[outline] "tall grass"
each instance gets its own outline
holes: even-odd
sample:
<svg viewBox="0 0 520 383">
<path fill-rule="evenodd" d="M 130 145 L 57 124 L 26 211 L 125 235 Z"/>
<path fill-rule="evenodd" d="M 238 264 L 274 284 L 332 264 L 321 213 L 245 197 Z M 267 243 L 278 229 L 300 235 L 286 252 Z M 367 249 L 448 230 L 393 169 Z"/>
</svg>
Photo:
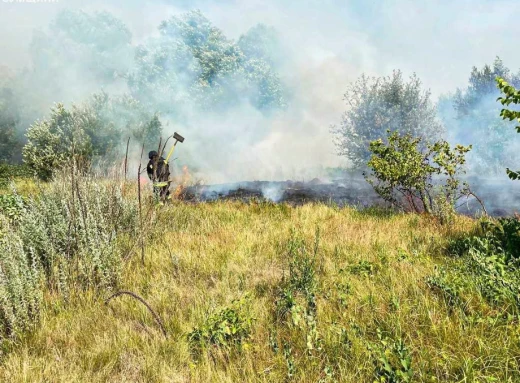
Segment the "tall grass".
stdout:
<svg viewBox="0 0 520 383">
<path fill-rule="evenodd" d="M 475 220 L 458 216 L 450 227 L 441 226 L 426 216 L 337 208 L 318 204 L 293 207 L 268 203 L 249 203 L 221 202 L 191 205 L 175 202 L 155 210 L 156 218 L 147 241 L 145 267 L 138 256 L 120 264 L 119 287 L 141 296 L 161 319 L 168 337 L 164 337 L 153 315 L 138 301 L 121 296 L 106 306 L 99 293 L 106 283 L 80 283 L 82 294 L 72 294 L 65 307 L 59 294 L 46 294 L 41 307 L 41 325 L 9 350 L 0 367 L 0 380 L 12 382 L 33 381 L 117 382 L 247 382 L 270 381 L 319 382 L 442 382 L 511 382 L 520 381 L 520 338 L 515 310 L 501 310 L 501 306 L 484 295 L 478 282 L 466 267 L 469 263 L 468 248 L 453 240 L 470 236 L 482 237 Z M 118 246 L 131 246 L 138 236 L 118 235 Z M 449 255 L 456 248 L 460 250 L 457 257 Z M 78 231 L 88 226 L 79 221 Z"/>
</svg>

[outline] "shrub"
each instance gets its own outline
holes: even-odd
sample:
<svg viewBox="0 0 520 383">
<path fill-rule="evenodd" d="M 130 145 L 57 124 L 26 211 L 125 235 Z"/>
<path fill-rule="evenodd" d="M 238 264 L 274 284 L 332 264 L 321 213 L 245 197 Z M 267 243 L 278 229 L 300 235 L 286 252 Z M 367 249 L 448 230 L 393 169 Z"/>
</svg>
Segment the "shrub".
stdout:
<svg viewBox="0 0 520 383">
<path fill-rule="evenodd" d="M 0 337 L 11 337 L 30 327 L 38 315 L 43 296 L 42 281 L 42 274 L 37 260 L 32 253 L 25 253 L 22 239 L 18 236 L 5 217 L 0 216 Z"/>
<path fill-rule="evenodd" d="M 17 195 L 0 195 L 0 210 L 10 218 L 0 214 L 0 337 L 15 336 L 37 320 L 45 283 L 66 298 L 73 287 L 111 288 L 117 283 L 122 262 L 116 243 L 117 236 L 124 232 L 135 234 L 137 212 L 136 204 L 123 199 L 119 187 L 114 184 L 100 182 L 94 179 L 76 174 L 67 174 L 62 173 L 42 191 L 39 196 L 30 198 L 25 201 Z"/>
<path fill-rule="evenodd" d="M 77 284 L 82 287 L 111 287 L 117 283 L 121 264 L 121 258 L 116 246 L 116 235 L 125 231 L 133 233 L 136 227 L 136 204 L 123 199 L 119 187 L 77 175 L 62 174 L 36 197 L 29 200 L 27 209 L 20 219 L 20 232 L 26 251 L 34 254 L 42 265 L 49 283 L 64 292 L 68 291 L 71 283 Z"/>
<path fill-rule="evenodd" d="M 512 103 L 516 105 L 520 105 L 520 90 L 514 89 L 516 88 L 499 76 L 496 80 L 498 88 L 506 97 L 499 97 L 496 101 L 500 101 L 502 105 L 509 105 Z M 517 132 L 520 133 L 520 111 L 507 109 L 505 108 L 501 110 L 500 116 L 505 120 L 514 121 L 519 124 L 516 127 Z M 513 171 L 508 168 L 506 168 L 507 173 L 512 180 L 520 180 L 520 171 Z"/>
<path fill-rule="evenodd" d="M 438 120 L 436 109 L 431 101 L 429 92 L 421 90 L 421 82 L 417 76 L 413 75 L 408 82 L 404 81 L 401 71 L 394 71 L 391 77 L 371 78 L 364 75 L 357 81 L 349 87 L 345 95 L 345 100 L 349 106 L 349 110 L 344 113 L 340 127 L 332 129 L 337 137 L 336 144 L 339 150 L 339 154 L 344 155 L 357 167 L 364 168 L 370 157 L 369 144 L 383 135 L 388 129 L 422 138 L 427 141 L 439 139 L 444 129 L 442 125 Z"/>
<path fill-rule="evenodd" d="M 520 276 L 518 272 L 518 265 L 507 261 L 507 256 L 493 245 L 488 239 L 474 241 L 479 245 L 469 249 L 465 262 L 466 273 L 473 276 L 476 285 L 483 297 L 488 301 L 493 304 L 514 312 L 518 314 L 520 307 Z"/>
<path fill-rule="evenodd" d="M 19 195 L 15 194 L 5 194 L 0 196 L 0 214 L 2 214 L 11 220 L 11 222 L 15 222 L 19 220 L 23 212 L 25 211 L 26 199 Z"/>
<path fill-rule="evenodd" d="M 28 141 L 22 150 L 25 163 L 43 180 L 50 180 L 55 173 L 64 167 L 73 164 L 83 170 L 88 169 L 90 164 L 95 160 L 102 160 L 115 161 L 119 155 L 123 155 L 123 143 L 129 135 L 148 146 L 156 142 L 162 130 L 161 123 L 157 115 L 150 115 L 141 104 L 131 97 L 123 97 L 110 99 L 106 93 L 95 95 L 87 102 L 81 105 L 73 105 L 70 109 L 66 109 L 61 103 L 52 108 L 50 118 L 42 121 L 38 121 L 29 128 L 26 134 Z"/>
<path fill-rule="evenodd" d="M 80 162 L 87 165 L 92 155 L 92 149 L 90 139 L 85 132 L 85 126 L 91 122 L 88 115 L 75 106 L 72 110 L 66 110 L 63 104 L 58 104 L 51 109 L 51 115 L 49 120 L 38 121 L 29 128 L 26 134 L 28 142 L 22 150 L 25 163 L 32 168 L 41 179 L 48 180 L 60 169 L 65 165 L 72 163 L 73 156 L 76 162 L 81 158 L 85 160 Z"/>
<path fill-rule="evenodd" d="M 520 221 L 515 218 L 504 218 L 496 221 L 482 221 L 480 234 L 453 242 L 449 247 L 450 251 L 462 257 L 462 269 L 458 272 L 470 278 L 473 284 L 487 301 L 493 305 L 502 307 L 517 314 L 520 307 L 520 275 L 518 271 L 520 265 L 519 248 L 520 236 Z"/>
<path fill-rule="evenodd" d="M 487 237 L 494 242 L 495 246 L 504 251 L 506 255 L 506 261 L 520 260 L 520 219 L 511 217 L 509 218 L 501 218 L 496 221 L 484 221 L 482 224 L 483 229 L 486 233 Z"/>
<path fill-rule="evenodd" d="M 365 173 L 366 179 L 383 199 L 399 207 L 417 212 L 425 212 L 434 214 L 445 220 L 454 209 L 455 201 L 470 194 L 469 185 L 458 180 L 458 175 L 463 172 L 463 166 L 465 162 L 465 154 L 472 148 L 457 145 L 453 150 L 445 140 L 426 145 L 426 149 L 421 149 L 421 138 L 415 138 L 408 134 L 402 136 L 397 132 L 388 132 L 388 141 L 386 145 L 381 138 L 370 143 L 371 157 L 368 165 L 372 172 L 369 176 Z"/>
<path fill-rule="evenodd" d="M 461 309 L 464 312 L 466 312 L 466 306 L 464 301 L 461 296 L 461 286 L 453 281 L 450 281 L 445 270 L 440 270 L 436 275 L 430 276 L 426 278 L 426 285 L 433 291 L 439 294 L 444 300 L 449 311 L 449 312 L 453 312 L 457 308 Z"/>
<path fill-rule="evenodd" d="M 4 163 L 0 163 L 0 188 L 6 188 L 12 180 L 18 178 L 28 178 L 32 177 L 33 173 L 27 165 L 19 165 Z"/>
</svg>

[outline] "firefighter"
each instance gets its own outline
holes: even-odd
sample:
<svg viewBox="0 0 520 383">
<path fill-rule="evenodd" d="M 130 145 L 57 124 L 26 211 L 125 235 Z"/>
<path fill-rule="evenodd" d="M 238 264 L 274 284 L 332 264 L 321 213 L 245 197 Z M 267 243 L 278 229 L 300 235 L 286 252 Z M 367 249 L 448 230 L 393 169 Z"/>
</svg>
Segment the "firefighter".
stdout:
<svg viewBox="0 0 520 383">
<path fill-rule="evenodd" d="M 149 178 L 153 183 L 153 189 L 155 195 L 161 202 L 165 200 L 170 199 L 170 193 L 169 189 L 171 182 L 169 179 L 170 173 L 168 164 L 164 158 L 159 156 L 159 154 L 155 151 L 149 151 L 149 161 L 147 167 L 147 173 Z"/>
</svg>

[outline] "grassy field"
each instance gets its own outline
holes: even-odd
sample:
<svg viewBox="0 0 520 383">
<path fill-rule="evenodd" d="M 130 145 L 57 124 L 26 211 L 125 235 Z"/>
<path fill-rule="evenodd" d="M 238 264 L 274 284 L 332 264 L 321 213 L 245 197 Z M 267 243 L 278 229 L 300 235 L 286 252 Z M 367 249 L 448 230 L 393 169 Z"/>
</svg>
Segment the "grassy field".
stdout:
<svg viewBox="0 0 520 383">
<path fill-rule="evenodd" d="M 111 290 L 90 289 L 73 291 L 67 302 L 51 290 L 46 291 L 39 324 L 24 335 L 4 344 L 0 369 L 0 381 L 11 382 L 320 382 L 515 382 L 520 381 L 520 327 L 514 309 L 491 302 L 464 272 L 464 258 L 449 255 L 447 249 L 454 239 L 466 236 L 477 228 L 477 221 L 460 216 L 452 226 L 441 226 L 429 217 L 410 214 L 392 214 L 379 210 L 357 210 L 312 204 L 299 207 L 252 202 L 248 204 L 229 202 L 205 204 L 175 203 L 156 209 L 146 242 L 144 266 L 138 245 L 124 263 L 119 286 Z M 118 296 L 105 305 L 105 298 L 120 290 L 133 292 L 143 298 L 157 314 L 166 329 L 166 337 L 146 306 L 127 295 Z M 127 249 L 136 238 L 120 238 Z"/>
</svg>

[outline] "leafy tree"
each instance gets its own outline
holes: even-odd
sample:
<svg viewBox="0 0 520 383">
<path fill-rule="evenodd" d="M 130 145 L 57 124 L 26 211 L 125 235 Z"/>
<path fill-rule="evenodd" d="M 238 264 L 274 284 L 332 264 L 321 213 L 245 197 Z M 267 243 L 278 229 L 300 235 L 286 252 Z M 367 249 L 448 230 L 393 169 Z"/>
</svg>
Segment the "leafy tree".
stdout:
<svg viewBox="0 0 520 383">
<path fill-rule="evenodd" d="M 237 43 L 239 47 L 247 59 L 254 59 L 264 61 L 273 67 L 281 63 L 282 50 L 277 31 L 272 27 L 262 24 L 258 24 L 248 30 L 245 34 L 241 35 Z"/>
<path fill-rule="evenodd" d="M 392 76 L 380 78 L 371 78 L 364 75 L 349 87 L 344 98 L 350 108 L 344 113 L 340 127 L 332 127 L 337 139 L 336 143 L 340 155 L 345 155 L 356 167 L 364 167 L 370 157 L 369 143 L 383 136 L 388 129 L 422 138 L 421 143 L 439 139 L 443 131 L 443 127 L 437 119 L 435 107 L 430 100 L 430 92 L 421 90 L 421 83 L 415 74 L 406 83 L 403 79 L 400 71 L 394 71 Z"/>
<path fill-rule="evenodd" d="M 8 161 L 12 159 L 15 153 L 18 143 L 16 139 L 15 125 L 9 121 L 2 121 L 0 124 L 0 161 Z"/>
<path fill-rule="evenodd" d="M 63 104 L 58 104 L 51 109 L 51 115 L 48 120 L 38 121 L 29 128 L 26 134 L 28 141 L 23 150 L 24 161 L 33 169 L 34 169 L 39 177 L 45 180 L 49 180 L 57 170 L 70 163 L 74 160 L 81 160 L 81 163 L 86 164 L 85 159 L 88 160 L 92 157 L 92 145 L 90 140 L 83 127 L 87 123 L 91 123 L 81 109 L 73 107 L 71 111 L 66 110 Z"/>
<path fill-rule="evenodd" d="M 262 50 L 250 50 L 251 56 L 246 55 L 238 44 L 228 38 L 199 11 L 193 11 L 178 17 L 173 17 L 162 22 L 159 28 L 160 37 L 149 41 L 137 49 L 135 67 L 128 76 L 128 83 L 134 97 L 145 103 L 155 106 L 158 110 L 180 116 L 185 109 L 200 108 L 207 110 L 221 110 L 232 106 L 244 99 L 248 100 L 256 107 L 263 110 L 284 106 L 283 87 L 268 59 L 260 56 Z M 242 39 L 243 45 L 247 45 L 247 41 Z"/>
<path fill-rule="evenodd" d="M 502 105 L 506 105 L 508 106 L 512 103 L 516 105 L 520 105 L 520 90 L 517 89 L 502 78 L 498 77 L 496 80 L 498 88 L 506 97 L 499 97 L 496 101 L 500 101 Z M 517 132 L 520 133 L 520 111 L 516 110 L 506 109 L 505 108 L 501 110 L 500 116 L 505 120 L 514 121 L 519 124 L 516 127 Z M 508 175 L 511 179 L 516 180 L 520 179 L 520 171 L 513 171 L 508 168 L 506 170 Z"/>
<path fill-rule="evenodd" d="M 498 75 L 513 85 L 520 86 L 520 73 L 515 75 L 506 67 L 498 56 L 492 65 L 485 65 L 482 69 L 473 68 L 469 78 L 469 83 L 467 88 L 463 90 L 459 89 L 453 96 L 446 97 L 444 101 L 445 107 L 438 110 L 447 130 L 450 141 L 459 142 L 466 145 L 471 143 L 474 149 L 468 156 L 468 163 L 472 172 L 483 174 L 500 174 L 507 164 L 518 160 L 518 152 L 511 144 L 513 137 L 512 132 L 508 128 L 510 124 L 499 118 L 499 108 L 495 100 L 499 96 L 495 80 Z"/>
<path fill-rule="evenodd" d="M 150 113 L 147 108 L 138 101 L 130 96 L 126 95 L 115 97 L 111 97 L 106 93 L 101 93 L 93 96 L 88 105 L 88 109 L 95 119 L 95 125 L 86 127 L 86 131 L 92 141 L 94 151 L 94 155 L 100 156 L 106 159 L 113 159 L 122 153 L 123 143 L 127 137 L 131 137 L 140 144 L 143 143 L 148 147 L 156 145 L 161 134 L 162 130 L 162 125 L 157 114 Z"/>
<path fill-rule="evenodd" d="M 410 134 L 401 135 L 397 132 L 388 131 L 388 143 L 386 144 L 380 139 L 370 142 L 370 150 L 372 154 L 368 164 L 372 174 L 365 176 L 376 192 L 385 200 L 401 208 L 419 212 L 424 212 L 438 215 L 442 218 L 446 218 L 446 213 L 453 212 L 455 202 L 463 196 L 471 194 L 468 185 L 458 180 L 458 175 L 463 172 L 466 153 L 472 148 L 459 145 L 452 149 L 446 141 L 442 140 L 426 145 L 426 149 L 421 149 L 421 138 L 415 138 Z"/>
<path fill-rule="evenodd" d="M 468 88 L 464 91 L 458 89 L 454 99 L 454 109 L 458 112 L 460 117 L 470 114 L 480 107 L 482 100 L 488 96 L 497 94 L 496 79 L 498 77 L 505 79 L 515 86 L 520 86 L 520 72 L 517 74 L 512 74 L 499 57 L 496 58 L 492 66 L 487 64 L 480 70 L 474 66 L 470 75 Z"/>
<path fill-rule="evenodd" d="M 239 66 L 242 53 L 238 47 L 230 40 L 225 37 L 222 31 L 212 25 L 210 21 L 199 11 L 192 11 L 181 17 L 173 17 L 161 23 L 159 30 L 162 36 L 169 40 L 181 42 L 186 46 L 197 61 L 199 68 L 198 79 L 200 83 L 206 86 L 210 86 L 216 83 L 219 77 L 235 72 Z"/>
<path fill-rule="evenodd" d="M 116 160 L 122 152 L 127 137 L 131 137 L 148 145 L 156 145 L 162 129 L 161 123 L 157 115 L 151 115 L 144 109 L 138 101 L 128 96 L 110 98 L 105 92 L 93 96 L 91 100 L 79 106 L 73 105 L 68 111 L 63 104 L 57 104 L 51 111 L 51 115 L 48 120 L 38 121 L 30 127 L 26 134 L 28 142 L 23 149 L 24 160 L 44 180 L 50 179 L 56 171 L 74 160 L 79 164 L 86 167 L 98 158 L 111 161 Z"/>
<path fill-rule="evenodd" d="M 17 75 L 15 81 L 15 95 L 23 109 L 21 120 L 22 127 L 28 126 L 36 119 L 44 115 L 56 100 L 64 102 L 81 102 L 101 88 L 106 88 L 126 83 L 125 76 L 133 64 L 134 48 L 131 43 L 131 34 L 127 27 L 118 19 L 106 12 L 87 13 L 82 11 L 64 10 L 57 15 L 47 28 L 34 31 L 30 47 L 31 64 Z"/>
</svg>

